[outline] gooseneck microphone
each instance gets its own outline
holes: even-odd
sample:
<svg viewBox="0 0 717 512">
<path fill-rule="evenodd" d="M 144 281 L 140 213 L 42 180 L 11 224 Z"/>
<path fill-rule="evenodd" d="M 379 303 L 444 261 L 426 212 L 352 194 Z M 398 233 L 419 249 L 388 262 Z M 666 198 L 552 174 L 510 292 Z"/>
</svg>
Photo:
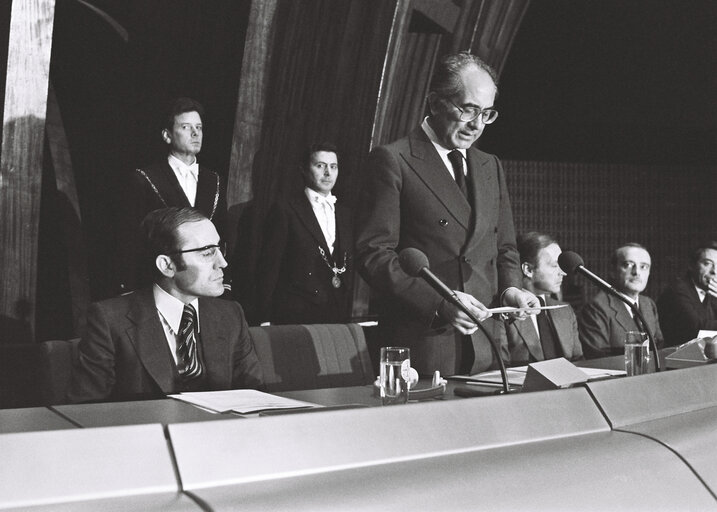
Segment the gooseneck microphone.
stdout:
<svg viewBox="0 0 717 512">
<path fill-rule="evenodd" d="M 639 327 L 646 332 L 651 346 L 655 356 L 655 361 L 656 371 L 661 371 L 661 366 L 658 355 L 656 343 L 652 334 L 638 306 L 624 294 L 619 291 L 608 283 L 585 267 L 583 259 L 576 252 L 567 251 L 561 253 L 558 258 L 558 263 L 560 267 L 566 274 L 571 275 L 576 273 L 580 273 L 607 292 L 613 295 L 623 302 L 630 308 L 640 325 Z"/>
<path fill-rule="evenodd" d="M 399 263 L 403 271 L 411 277 L 421 277 L 445 299 L 452 303 L 466 314 L 478 327 L 483 333 L 488 340 L 494 356 L 498 362 L 502 380 L 503 388 L 499 393 L 509 393 L 510 389 L 508 383 L 507 372 L 497 344 L 478 319 L 459 299 L 454 291 L 448 287 L 434 274 L 430 271 L 428 257 L 421 251 L 414 248 L 406 248 L 401 251 L 399 255 Z"/>
</svg>

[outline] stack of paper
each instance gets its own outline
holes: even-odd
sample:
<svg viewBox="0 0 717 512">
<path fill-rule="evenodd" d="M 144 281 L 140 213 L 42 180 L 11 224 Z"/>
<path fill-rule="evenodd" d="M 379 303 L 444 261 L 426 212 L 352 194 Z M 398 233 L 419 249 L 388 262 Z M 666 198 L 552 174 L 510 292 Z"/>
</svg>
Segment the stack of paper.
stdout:
<svg viewBox="0 0 717 512">
<path fill-rule="evenodd" d="M 169 395 L 169 397 L 191 404 L 214 413 L 222 413 L 233 412 L 241 414 L 247 414 L 270 410 L 321 407 L 316 404 L 281 397 L 254 390 L 238 389 L 234 390 L 203 392 L 191 392 L 174 395 Z"/>
</svg>

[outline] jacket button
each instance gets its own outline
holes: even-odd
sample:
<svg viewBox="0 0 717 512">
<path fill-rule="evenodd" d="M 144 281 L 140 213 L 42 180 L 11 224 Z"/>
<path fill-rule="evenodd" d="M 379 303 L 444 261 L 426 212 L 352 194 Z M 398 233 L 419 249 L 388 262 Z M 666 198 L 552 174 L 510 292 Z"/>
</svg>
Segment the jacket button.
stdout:
<svg viewBox="0 0 717 512">
<path fill-rule="evenodd" d="M 465 257 L 463 257 L 463 261 L 468 264 L 471 264 L 472 262 L 471 258 Z"/>
<path fill-rule="evenodd" d="M 448 224 L 448 220 L 444 219 L 440 219 L 439 222 L 440 225 L 443 226 L 447 226 Z"/>
<path fill-rule="evenodd" d="M 310 276 L 312 275 L 312 272 L 308 272 L 307 275 Z"/>
<path fill-rule="evenodd" d="M 318 295 L 318 290 L 314 290 L 314 295 Z"/>
</svg>

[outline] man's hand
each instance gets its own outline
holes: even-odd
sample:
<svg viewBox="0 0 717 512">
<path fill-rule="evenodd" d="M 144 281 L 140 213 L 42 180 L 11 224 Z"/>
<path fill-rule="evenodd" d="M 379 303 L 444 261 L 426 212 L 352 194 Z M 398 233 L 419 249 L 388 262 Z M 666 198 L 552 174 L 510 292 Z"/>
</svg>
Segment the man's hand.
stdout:
<svg viewBox="0 0 717 512">
<path fill-rule="evenodd" d="M 476 331 L 478 327 L 474 321 L 464 312 L 456 306 L 445 299 L 439 308 L 438 314 L 441 318 L 455 327 L 463 334 L 469 335 Z M 459 299 L 479 321 L 483 321 L 492 315 L 483 304 L 471 295 L 460 291 L 454 290 L 454 292 Z"/>
<path fill-rule="evenodd" d="M 717 298 L 717 279 L 712 278 L 710 281 L 708 287 L 707 293 L 715 298 Z"/>
<path fill-rule="evenodd" d="M 503 305 L 519 308 L 538 308 L 540 307 L 540 303 L 537 297 L 533 294 L 527 291 L 512 287 L 507 289 L 506 289 L 502 296 L 502 301 Z M 515 320 L 524 320 L 530 315 L 536 314 L 541 311 L 537 309 L 534 310 L 506 314 Z"/>
</svg>

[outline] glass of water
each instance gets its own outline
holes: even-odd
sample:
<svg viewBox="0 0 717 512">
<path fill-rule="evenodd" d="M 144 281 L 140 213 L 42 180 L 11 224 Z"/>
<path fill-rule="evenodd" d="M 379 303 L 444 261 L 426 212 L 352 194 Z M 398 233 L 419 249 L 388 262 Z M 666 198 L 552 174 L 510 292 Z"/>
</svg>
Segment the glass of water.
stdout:
<svg viewBox="0 0 717 512">
<path fill-rule="evenodd" d="M 410 374 L 410 349 L 405 347 L 382 347 L 380 353 L 380 393 L 383 405 L 405 404 L 408 399 L 408 382 Z"/>
<path fill-rule="evenodd" d="M 635 331 L 629 331 L 625 333 L 624 355 L 625 353 L 625 369 L 627 376 L 641 375 L 649 372 L 650 360 L 650 355 L 648 338 L 645 332 Z"/>
</svg>

